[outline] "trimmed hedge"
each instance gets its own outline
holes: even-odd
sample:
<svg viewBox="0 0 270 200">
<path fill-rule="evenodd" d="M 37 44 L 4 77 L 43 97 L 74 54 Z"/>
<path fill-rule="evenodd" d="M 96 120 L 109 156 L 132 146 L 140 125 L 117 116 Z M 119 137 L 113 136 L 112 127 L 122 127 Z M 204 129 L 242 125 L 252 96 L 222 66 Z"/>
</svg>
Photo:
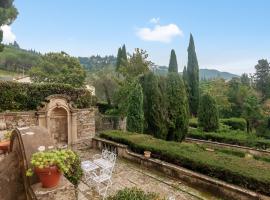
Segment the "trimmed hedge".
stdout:
<svg viewBox="0 0 270 200">
<path fill-rule="evenodd" d="M 117 142 L 128 145 L 132 151 L 142 154 L 146 150 L 151 151 L 154 156 L 160 159 L 192 170 L 197 172 L 223 180 L 227 182 L 235 184 L 270 196 L 270 163 L 256 160 L 254 159 L 247 159 L 225 153 L 214 151 L 216 152 L 211 152 L 207 151 L 200 145 L 182 142 L 183 143 L 163 141 L 165 140 L 156 139 L 149 135 L 139 134 L 117 131 L 108 131 L 101 134 L 101 137 Z"/>
<path fill-rule="evenodd" d="M 135 187 L 131 188 L 125 188 L 121 190 L 118 191 L 115 195 L 111 196 L 108 197 L 107 200 L 162 200 L 157 194 L 153 193 L 147 193 L 142 190 Z M 164 198 L 163 200 L 165 200 Z"/>
<path fill-rule="evenodd" d="M 189 126 L 195 128 L 199 127 L 198 126 L 198 119 L 196 118 L 190 118 L 189 121 Z"/>
<path fill-rule="evenodd" d="M 226 143 L 236 145 L 251 147 L 255 148 L 264 149 L 264 150 L 270 148 L 270 140 L 256 136 L 255 134 L 249 134 L 245 132 L 237 130 L 231 130 L 215 132 L 203 132 L 202 130 L 192 128 L 194 129 L 189 129 L 188 137 L 198 139 L 215 141 L 216 142 Z"/>
<path fill-rule="evenodd" d="M 8 110 L 13 111 L 20 111 L 35 110 L 39 106 L 41 102 L 45 101 L 45 98 L 51 95 L 56 94 L 61 94 L 69 96 L 74 103 L 75 107 L 80 108 L 86 108 L 92 106 L 90 105 L 95 105 L 96 98 L 91 95 L 90 91 L 83 89 L 78 89 L 73 87 L 69 85 L 50 83 L 52 84 L 45 83 L 47 84 L 22 83 L 6 81 L 0 81 L 0 111 L 4 111 Z"/>
<path fill-rule="evenodd" d="M 247 128 L 246 120 L 242 118 L 228 118 L 226 119 L 220 119 L 220 122 L 231 127 L 231 129 L 236 130 L 241 130 L 245 131 Z"/>
</svg>

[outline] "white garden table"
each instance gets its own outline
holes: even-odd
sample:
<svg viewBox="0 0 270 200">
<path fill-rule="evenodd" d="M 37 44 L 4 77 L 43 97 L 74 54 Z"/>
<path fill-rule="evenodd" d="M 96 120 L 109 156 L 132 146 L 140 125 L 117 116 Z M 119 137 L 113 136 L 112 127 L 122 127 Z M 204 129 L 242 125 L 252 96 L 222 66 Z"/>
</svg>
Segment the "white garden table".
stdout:
<svg viewBox="0 0 270 200">
<path fill-rule="evenodd" d="M 113 163 L 112 163 L 109 161 L 101 158 L 99 159 L 94 160 L 94 164 L 95 164 L 103 169 L 107 170 L 108 169 L 112 168 L 113 167 Z"/>
<path fill-rule="evenodd" d="M 98 168 L 99 170 L 99 166 L 92 162 L 92 161 L 87 160 L 82 162 L 81 161 L 81 166 L 83 170 L 85 176 L 85 180 L 87 181 L 91 178 L 92 172 L 95 172 Z"/>
</svg>

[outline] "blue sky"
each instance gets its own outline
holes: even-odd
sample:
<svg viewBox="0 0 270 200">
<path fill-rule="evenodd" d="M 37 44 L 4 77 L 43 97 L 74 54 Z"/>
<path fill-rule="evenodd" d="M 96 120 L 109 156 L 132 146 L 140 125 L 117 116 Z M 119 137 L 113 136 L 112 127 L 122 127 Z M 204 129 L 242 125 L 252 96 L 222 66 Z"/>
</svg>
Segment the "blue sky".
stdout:
<svg viewBox="0 0 270 200">
<path fill-rule="evenodd" d="M 170 52 L 173 47 L 176 51 L 180 72 L 187 61 L 187 49 L 190 31 L 193 34 L 200 68 L 213 68 L 224 71 L 228 71 L 239 74 L 246 72 L 254 72 L 254 66 L 258 59 L 265 58 L 270 59 L 270 0 L 188 0 L 117 0 L 45 0 L 41 1 L 33 0 L 15 0 L 15 4 L 20 13 L 16 21 L 12 24 L 11 29 L 21 47 L 27 49 L 31 48 L 41 52 L 58 51 L 62 50 L 74 56 L 89 56 L 95 54 L 105 55 L 116 54 L 118 47 L 122 44 L 126 44 L 128 52 L 132 52 L 137 47 L 147 50 L 153 62 L 160 65 L 168 65 Z"/>
</svg>

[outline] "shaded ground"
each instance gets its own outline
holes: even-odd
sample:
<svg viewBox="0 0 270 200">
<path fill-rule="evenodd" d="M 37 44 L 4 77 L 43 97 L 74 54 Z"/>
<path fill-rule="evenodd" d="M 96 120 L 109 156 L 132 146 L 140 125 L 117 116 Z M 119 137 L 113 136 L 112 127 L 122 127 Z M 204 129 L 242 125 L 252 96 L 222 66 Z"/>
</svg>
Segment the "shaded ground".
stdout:
<svg viewBox="0 0 270 200">
<path fill-rule="evenodd" d="M 136 187 L 140 188 L 145 191 L 158 193 L 162 197 L 168 198 L 169 197 L 173 197 L 177 200 L 193 200 L 204 199 L 215 200 L 219 198 L 214 197 L 209 194 L 203 193 L 180 182 L 179 180 L 175 180 L 170 177 L 165 176 L 153 170 L 147 169 L 141 166 L 130 162 L 126 160 L 117 158 L 115 169 L 113 173 L 112 181 L 113 183 L 111 187 L 108 191 L 109 195 L 113 194 L 117 191 L 122 189 L 126 187 Z M 85 200 L 89 199 L 94 200 L 99 199 L 98 194 L 82 180 L 78 188 L 78 200 Z M 87 150 L 81 150 L 78 152 L 81 157 L 81 161 L 91 159 L 93 155 L 100 152 L 89 149 Z"/>
</svg>

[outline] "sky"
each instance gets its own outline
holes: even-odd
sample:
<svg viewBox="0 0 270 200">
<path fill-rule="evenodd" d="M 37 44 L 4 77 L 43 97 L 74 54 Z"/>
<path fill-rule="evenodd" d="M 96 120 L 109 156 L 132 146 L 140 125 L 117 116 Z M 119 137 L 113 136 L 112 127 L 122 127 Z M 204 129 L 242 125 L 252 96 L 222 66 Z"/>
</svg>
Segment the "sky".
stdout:
<svg viewBox="0 0 270 200">
<path fill-rule="evenodd" d="M 64 51 L 74 56 L 109 55 L 116 55 L 118 47 L 125 43 L 128 52 L 132 53 L 135 47 L 147 50 L 150 59 L 157 65 L 168 65 L 171 48 L 175 49 L 180 72 L 187 63 L 187 50 L 190 33 L 193 34 L 200 68 L 217 69 L 221 71 L 226 71 L 238 74 L 254 72 L 254 67 L 259 59 L 270 59 L 270 0 L 264 0 L 179 0 L 80 0 L 15 0 L 15 5 L 20 13 L 13 25 L 3 27 L 5 42 L 16 40 L 23 49 L 34 49 L 43 53 L 48 52 Z"/>
</svg>

